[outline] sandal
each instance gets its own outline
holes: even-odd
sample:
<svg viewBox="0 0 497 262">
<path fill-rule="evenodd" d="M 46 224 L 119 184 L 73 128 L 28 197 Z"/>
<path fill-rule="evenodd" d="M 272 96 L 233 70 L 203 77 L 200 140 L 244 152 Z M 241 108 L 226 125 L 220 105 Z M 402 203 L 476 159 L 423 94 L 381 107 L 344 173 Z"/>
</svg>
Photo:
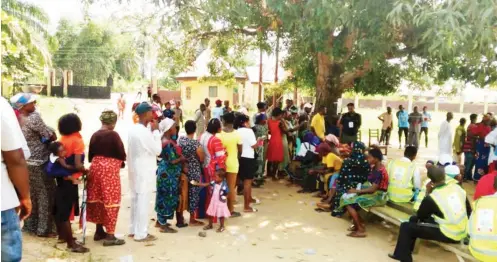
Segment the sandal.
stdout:
<svg viewBox="0 0 497 262">
<path fill-rule="evenodd" d="M 137 242 L 149 242 L 157 240 L 157 237 L 153 236 L 155 235 L 148 234 L 145 238 L 138 240 L 134 240 Z"/>
<path fill-rule="evenodd" d="M 162 225 L 158 222 L 156 222 L 155 225 L 156 228 L 160 228 L 164 225 Z M 166 226 L 171 226 L 171 224 L 170 223 L 166 223 L 165 227 Z"/>
<path fill-rule="evenodd" d="M 261 202 L 259 199 L 255 198 L 254 197 L 251 201 L 252 204 L 259 205 Z"/>
<path fill-rule="evenodd" d="M 201 221 L 195 220 L 194 221 L 190 221 L 190 226 L 203 226 L 205 223 Z"/>
<path fill-rule="evenodd" d="M 230 217 L 232 218 L 241 217 L 241 213 L 239 212 L 233 211 L 235 212 L 232 212 Z"/>
<path fill-rule="evenodd" d="M 108 240 L 104 240 L 103 242 L 103 246 L 115 246 L 124 245 L 125 243 L 126 242 L 122 239 L 114 238 L 116 239 Z"/>
<path fill-rule="evenodd" d="M 164 226 L 166 227 L 162 227 L 160 230 L 161 233 L 177 233 L 178 231 L 168 226 Z"/>
<path fill-rule="evenodd" d="M 247 213 L 255 213 L 259 211 L 255 208 L 250 208 L 252 209 L 244 209 L 244 212 Z"/>
<path fill-rule="evenodd" d="M 221 233 L 225 231 L 225 227 L 219 227 L 216 231 L 217 233 Z"/>
<path fill-rule="evenodd" d="M 209 230 L 213 229 L 213 225 L 207 225 L 202 229 L 205 230 Z"/>
<path fill-rule="evenodd" d="M 86 253 L 90 251 L 89 249 L 81 245 L 77 244 L 74 244 L 76 245 L 70 248 L 68 248 L 69 251 L 75 253 Z"/>
<path fill-rule="evenodd" d="M 346 235 L 349 237 L 358 238 L 364 238 L 368 235 L 364 232 L 361 232 L 356 231 L 352 232 Z"/>
<path fill-rule="evenodd" d="M 348 231 L 353 232 L 357 231 L 357 227 L 356 229 L 355 225 L 352 224 L 347 230 Z M 366 225 L 362 224 L 363 227 Z"/>
</svg>

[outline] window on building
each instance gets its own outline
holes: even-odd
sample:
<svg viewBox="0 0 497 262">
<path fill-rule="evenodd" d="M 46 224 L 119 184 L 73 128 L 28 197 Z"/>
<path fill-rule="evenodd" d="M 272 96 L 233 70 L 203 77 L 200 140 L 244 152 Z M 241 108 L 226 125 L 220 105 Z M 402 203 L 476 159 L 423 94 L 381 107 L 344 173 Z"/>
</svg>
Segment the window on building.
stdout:
<svg viewBox="0 0 497 262">
<path fill-rule="evenodd" d="M 186 100 L 191 100 L 191 87 L 186 87 Z"/>
<path fill-rule="evenodd" d="M 218 97 L 218 87 L 216 86 L 209 86 L 209 97 L 214 98 Z"/>
</svg>

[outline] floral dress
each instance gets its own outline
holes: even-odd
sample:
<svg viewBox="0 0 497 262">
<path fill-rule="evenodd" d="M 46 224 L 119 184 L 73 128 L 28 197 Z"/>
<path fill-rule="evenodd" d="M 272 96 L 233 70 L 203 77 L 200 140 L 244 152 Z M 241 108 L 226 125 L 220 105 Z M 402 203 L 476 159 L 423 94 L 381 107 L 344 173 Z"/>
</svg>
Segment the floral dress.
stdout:
<svg viewBox="0 0 497 262">
<path fill-rule="evenodd" d="M 266 125 L 255 125 L 253 129 L 255 134 L 256 138 L 257 139 L 261 137 L 267 137 L 264 141 L 264 146 L 256 148 L 257 157 L 256 159 L 257 163 L 257 170 L 255 176 L 255 180 L 263 180 L 263 178 L 265 170 L 266 157 L 268 142 L 267 138 L 268 136 L 268 126 Z"/>
<path fill-rule="evenodd" d="M 196 140 L 191 139 L 187 137 L 180 137 L 178 143 L 182 150 L 183 156 L 187 159 L 188 167 L 188 182 L 193 180 L 197 181 L 201 181 L 202 169 L 200 161 L 197 155 L 197 149 L 202 145 Z M 189 183 L 188 193 L 189 211 L 191 213 L 195 212 L 199 205 L 199 195 L 202 188 L 197 186 L 194 186 Z"/>
<path fill-rule="evenodd" d="M 178 187 L 179 183 L 179 178 L 181 174 L 181 163 L 173 164 L 171 162 L 179 158 L 180 155 L 174 141 L 170 140 L 163 140 L 163 148 L 159 157 L 157 173 L 157 181 L 156 185 L 157 187 L 155 209 L 157 213 L 158 221 L 161 225 L 166 225 L 168 219 L 172 219 L 178 205 L 179 199 Z"/>
<path fill-rule="evenodd" d="M 32 156 L 27 161 L 27 165 L 29 174 L 30 192 L 32 203 L 32 215 L 25 220 L 23 230 L 30 233 L 34 233 L 42 237 L 55 231 L 52 213 L 55 189 L 55 184 L 54 179 L 47 176 L 44 170 L 44 165 L 48 160 L 49 157 L 48 142 L 47 142 L 54 133 L 54 130 L 46 125 L 38 112 L 34 112 L 25 117 L 21 115 L 22 131 Z"/>
</svg>

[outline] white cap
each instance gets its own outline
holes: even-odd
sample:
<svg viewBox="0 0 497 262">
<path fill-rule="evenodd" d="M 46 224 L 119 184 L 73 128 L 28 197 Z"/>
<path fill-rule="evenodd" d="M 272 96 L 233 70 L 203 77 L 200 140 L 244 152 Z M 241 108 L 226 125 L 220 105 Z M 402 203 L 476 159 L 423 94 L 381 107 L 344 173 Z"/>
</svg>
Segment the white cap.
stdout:
<svg viewBox="0 0 497 262">
<path fill-rule="evenodd" d="M 452 164 L 453 160 L 452 156 L 449 154 L 442 154 L 439 156 L 439 160 L 438 163 L 440 163 L 442 165 Z"/>
<path fill-rule="evenodd" d="M 305 103 L 307 104 L 304 104 L 304 108 L 308 108 L 312 109 L 313 106 L 309 103 Z"/>
<path fill-rule="evenodd" d="M 159 129 L 161 133 L 167 132 L 175 123 L 175 121 L 169 118 L 164 118 L 159 124 Z"/>
<path fill-rule="evenodd" d="M 458 166 L 456 165 L 449 165 L 444 168 L 444 170 L 446 175 L 451 177 L 453 178 L 460 174 L 460 170 Z"/>
</svg>

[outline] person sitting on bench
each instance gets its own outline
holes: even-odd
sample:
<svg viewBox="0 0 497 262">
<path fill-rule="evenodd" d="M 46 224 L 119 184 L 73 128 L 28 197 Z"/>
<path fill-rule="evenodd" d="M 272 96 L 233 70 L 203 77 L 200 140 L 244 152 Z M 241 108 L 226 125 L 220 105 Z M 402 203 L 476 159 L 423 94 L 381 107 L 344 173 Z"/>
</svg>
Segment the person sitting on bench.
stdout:
<svg viewBox="0 0 497 262">
<path fill-rule="evenodd" d="M 452 157 L 448 156 L 450 158 L 442 157 L 439 159 L 445 159 L 441 164 L 440 160 L 437 164 L 437 166 L 443 169 L 446 175 L 445 182 L 448 184 L 460 184 L 460 181 L 462 181 L 462 177 L 460 174 L 460 168 L 456 165 L 452 165 Z M 416 198 L 414 203 L 413 208 L 416 212 L 420 206 L 422 201 L 426 195 L 426 185 L 431 182 L 429 178 L 423 182 L 423 185 L 419 193 Z M 432 161 L 428 161 L 427 164 L 427 169 L 429 169 L 429 166 L 434 166 Z M 431 162 L 430 165 L 428 162 Z"/>
<path fill-rule="evenodd" d="M 400 159 L 391 160 L 388 164 L 387 168 L 389 176 L 389 183 L 388 192 L 389 200 L 396 203 L 407 203 L 415 199 L 421 187 L 421 178 L 419 169 L 414 162 L 417 155 L 417 148 L 413 146 L 407 146 L 404 151 L 404 157 Z"/>
<path fill-rule="evenodd" d="M 483 196 L 476 201 L 475 206 L 475 210 L 472 214 L 469 221 L 469 236 L 470 234 L 469 250 L 474 257 L 480 261 L 497 261 L 497 237 L 497 192 L 491 195 Z M 497 176 L 495 176 L 493 182 L 494 193 L 497 190 Z"/>
<path fill-rule="evenodd" d="M 355 188 L 349 189 L 347 194 L 342 195 L 340 202 L 340 208 L 346 208 L 347 211 L 352 218 L 354 224 L 347 230 L 352 231 L 346 236 L 359 238 L 366 237 L 365 226 L 357 211 L 360 208 L 366 209 L 375 206 L 380 206 L 385 205 L 388 199 L 387 195 L 388 181 L 388 175 L 386 169 L 382 163 L 383 154 L 379 149 L 374 148 L 369 150 L 367 158 L 368 163 L 370 164 L 372 168 L 367 178 L 367 181 L 362 184 L 360 184 Z"/>
<path fill-rule="evenodd" d="M 471 205 L 466 197 L 466 192 L 458 184 L 447 184 L 445 180 L 446 177 L 444 169 L 440 167 L 430 167 L 428 170 L 428 177 L 432 180 L 426 187 L 427 196 L 424 198 L 416 215 L 411 217 L 408 221 L 401 224 L 398 238 L 395 250 L 393 254 L 388 254 L 389 258 L 405 262 L 412 262 L 412 252 L 417 239 L 433 240 L 448 243 L 456 243 L 467 237 L 467 229 L 468 217 L 471 213 Z"/>
</svg>

